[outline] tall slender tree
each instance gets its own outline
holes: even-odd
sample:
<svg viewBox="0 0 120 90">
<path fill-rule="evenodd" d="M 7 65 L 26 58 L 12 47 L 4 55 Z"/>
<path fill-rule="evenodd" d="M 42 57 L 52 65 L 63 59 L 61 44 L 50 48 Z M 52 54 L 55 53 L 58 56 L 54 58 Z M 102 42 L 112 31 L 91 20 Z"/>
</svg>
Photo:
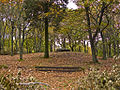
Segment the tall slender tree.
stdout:
<svg viewBox="0 0 120 90">
<path fill-rule="evenodd" d="M 31 20 L 39 19 L 38 16 L 40 17 L 40 21 L 42 17 L 44 19 L 45 29 L 45 46 L 44 53 L 45 51 L 44 56 L 45 58 L 49 58 L 49 50 L 48 46 L 49 48 L 48 39 L 49 35 L 48 34 L 49 21 L 50 21 L 52 14 L 53 13 L 50 13 L 53 7 L 57 5 L 60 7 L 61 6 L 63 8 L 65 8 L 67 3 L 68 3 L 68 0 L 43 0 L 45 1 L 42 0 L 38 1 L 40 0 L 33 1 L 35 0 L 29 0 L 31 1 L 25 0 L 25 5 L 24 5 L 26 12 L 28 16 L 28 18 L 31 18 Z M 32 6 L 32 9 L 30 5 L 31 5 L 35 7 L 33 8 Z M 43 15 L 43 17 L 40 16 Z M 54 9 L 56 9 L 55 7 Z"/>
</svg>

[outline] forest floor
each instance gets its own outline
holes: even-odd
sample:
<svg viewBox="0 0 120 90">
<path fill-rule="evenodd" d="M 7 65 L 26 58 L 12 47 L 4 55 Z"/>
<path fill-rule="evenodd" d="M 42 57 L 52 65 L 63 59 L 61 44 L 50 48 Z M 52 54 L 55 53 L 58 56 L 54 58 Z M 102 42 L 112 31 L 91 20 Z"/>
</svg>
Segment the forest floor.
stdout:
<svg viewBox="0 0 120 90">
<path fill-rule="evenodd" d="M 76 87 L 77 87 L 78 84 L 77 83 L 80 77 L 85 76 L 86 74 L 85 72 L 88 72 L 90 67 L 92 67 L 99 68 L 101 71 L 106 70 L 110 70 L 115 63 L 115 61 L 111 58 L 110 58 L 107 60 L 102 60 L 99 58 L 98 57 L 100 64 L 96 64 L 92 63 L 92 59 L 91 55 L 85 54 L 86 53 L 72 52 L 59 52 L 57 53 L 50 53 L 50 58 L 48 59 L 43 58 L 44 54 L 42 53 L 37 53 L 27 54 L 23 55 L 24 60 L 23 61 L 19 61 L 19 55 L 12 56 L 6 55 L 0 55 L 0 65 L 3 65 L 9 67 L 7 68 L 1 68 L 0 70 L 0 74 L 5 73 L 13 73 L 15 76 L 20 68 L 21 70 L 22 76 L 26 77 L 28 76 L 32 76 L 39 80 L 41 82 L 46 83 L 50 85 L 50 90 L 71 90 L 71 88 Z M 36 71 L 35 66 L 57 66 L 76 67 L 76 66 L 80 67 L 84 69 L 84 71 L 83 70 L 78 72 L 54 72 L 50 71 L 46 72 L 42 71 Z M 116 63 L 120 64 L 120 60 L 119 59 Z"/>
</svg>

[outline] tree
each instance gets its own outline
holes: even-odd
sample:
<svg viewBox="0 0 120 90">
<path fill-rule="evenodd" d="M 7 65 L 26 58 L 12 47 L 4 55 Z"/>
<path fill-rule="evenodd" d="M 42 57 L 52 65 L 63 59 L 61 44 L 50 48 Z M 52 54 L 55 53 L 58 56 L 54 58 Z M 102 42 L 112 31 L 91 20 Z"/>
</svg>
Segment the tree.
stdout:
<svg viewBox="0 0 120 90">
<path fill-rule="evenodd" d="M 60 25 L 60 29 L 58 31 L 60 35 L 59 34 L 59 38 L 61 36 L 60 40 L 61 39 L 63 38 L 63 43 L 61 43 L 61 46 L 65 45 L 64 44 L 64 36 L 68 42 L 69 48 L 70 46 L 71 51 L 76 51 L 77 46 L 79 46 L 84 37 L 88 35 L 87 34 L 86 30 L 83 30 L 84 28 L 83 20 L 84 18 L 83 14 L 84 16 L 83 12 L 84 14 L 83 10 L 79 9 L 77 10 L 68 10 L 66 11 L 66 15 L 65 15 L 63 20 L 61 21 Z"/>
<path fill-rule="evenodd" d="M 98 62 L 96 52 L 95 44 L 97 35 L 98 35 L 98 33 L 102 32 L 106 26 L 104 26 L 101 30 L 101 26 L 103 21 L 103 17 L 105 16 L 105 12 L 112 3 L 113 2 L 112 0 L 108 1 L 104 1 L 100 0 L 99 1 L 93 0 L 94 1 L 82 0 L 83 1 L 79 0 L 79 2 L 83 5 L 82 8 L 84 7 L 86 14 L 86 18 L 88 30 L 90 43 L 91 44 L 92 58 L 94 63 L 97 63 Z M 92 31 L 92 26 L 94 26 L 94 28 Z"/>
<path fill-rule="evenodd" d="M 24 6 L 26 10 L 26 13 L 29 13 L 27 14 L 28 16 L 26 17 L 31 18 L 30 16 L 32 15 L 33 19 L 32 17 L 33 22 L 35 19 L 39 19 L 44 18 L 45 28 L 45 51 L 44 49 L 45 52 L 44 57 L 47 58 L 49 57 L 48 40 L 48 30 L 49 22 L 51 14 L 50 12 L 52 9 L 56 4 L 60 6 L 58 7 L 62 6 L 63 8 L 67 5 L 65 5 L 67 2 L 67 0 L 59 0 L 61 1 L 55 0 L 47 0 L 43 1 L 35 0 L 37 1 L 31 0 L 32 1 L 25 0 L 25 5 Z M 32 7 L 30 5 L 34 6 L 34 8 L 30 8 Z M 54 13 L 53 11 L 52 13 Z M 38 17 L 39 15 L 39 18 Z"/>
</svg>

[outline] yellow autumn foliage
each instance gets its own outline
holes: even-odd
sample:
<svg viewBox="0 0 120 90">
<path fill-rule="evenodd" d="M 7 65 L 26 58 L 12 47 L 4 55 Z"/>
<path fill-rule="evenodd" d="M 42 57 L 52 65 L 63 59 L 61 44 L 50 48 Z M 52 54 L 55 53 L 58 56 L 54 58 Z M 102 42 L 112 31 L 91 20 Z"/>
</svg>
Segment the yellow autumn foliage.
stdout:
<svg viewBox="0 0 120 90">
<path fill-rule="evenodd" d="M 22 2 L 24 0 L 0 0 L 1 3 L 8 3 L 14 1 L 18 2 Z"/>
</svg>

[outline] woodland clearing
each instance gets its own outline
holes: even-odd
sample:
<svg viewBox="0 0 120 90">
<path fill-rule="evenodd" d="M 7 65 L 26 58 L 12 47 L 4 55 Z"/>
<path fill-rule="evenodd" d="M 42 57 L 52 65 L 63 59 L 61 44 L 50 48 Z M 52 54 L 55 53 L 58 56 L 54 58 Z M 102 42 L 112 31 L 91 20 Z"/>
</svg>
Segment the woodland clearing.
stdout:
<svg viewBox="0 0 120 90">
<path fill-rule="evenodd" d="M 92 66 L 92 68 L 97 68 L 101 71 L 106 70 L 111 70 L 112 67 L 115 63 L 120 64 L 120 60 L 117 60 L 116 62 L 111 58 L 110 58 L 107 60 L 101 60 L 101 58 L 99 58 L 99 60 L 100 64 L 96 64 L 92 63 L 92 59 L 91 55 L 85 54 L 86 53 L 72 52 L 59 52 L 57 53 L 50 53 L 50 58 L 47 59 L 42 57 L 45 55 L 42 53 L 38 53 L 26 54 L 23 56 L 24 60 L 20 61 L 18 55 L 12 56 L 12 57 L 8 55 L 2 55 L 1 54 L 0 59 L 1 64 L 0 62 L 1 67 L 0 72 L 2 74 L 12 74 L 16 75 L 19 70 L 21 70 L 21 73 L 23 77 L 28 77 L 32 76 L 36 78 L 38 81 L 49 84 L 50 86 L 50 90 L 52 89 L 59 90 L 69 90 L 73 88 L 78 86 L 77 82 L 79 78 L 84 76 L 87 75 L 85 72 L 89 72 L 89 70 Z M 42 71 L 36 71 L 35 66 L 39 66 L 60 67 L 64 66 L 65 67 L 80 67 L 84 69 L 84 70 L 77 72 L 56 72 L 50 71 L 46 72 Z"/>
</svg>

